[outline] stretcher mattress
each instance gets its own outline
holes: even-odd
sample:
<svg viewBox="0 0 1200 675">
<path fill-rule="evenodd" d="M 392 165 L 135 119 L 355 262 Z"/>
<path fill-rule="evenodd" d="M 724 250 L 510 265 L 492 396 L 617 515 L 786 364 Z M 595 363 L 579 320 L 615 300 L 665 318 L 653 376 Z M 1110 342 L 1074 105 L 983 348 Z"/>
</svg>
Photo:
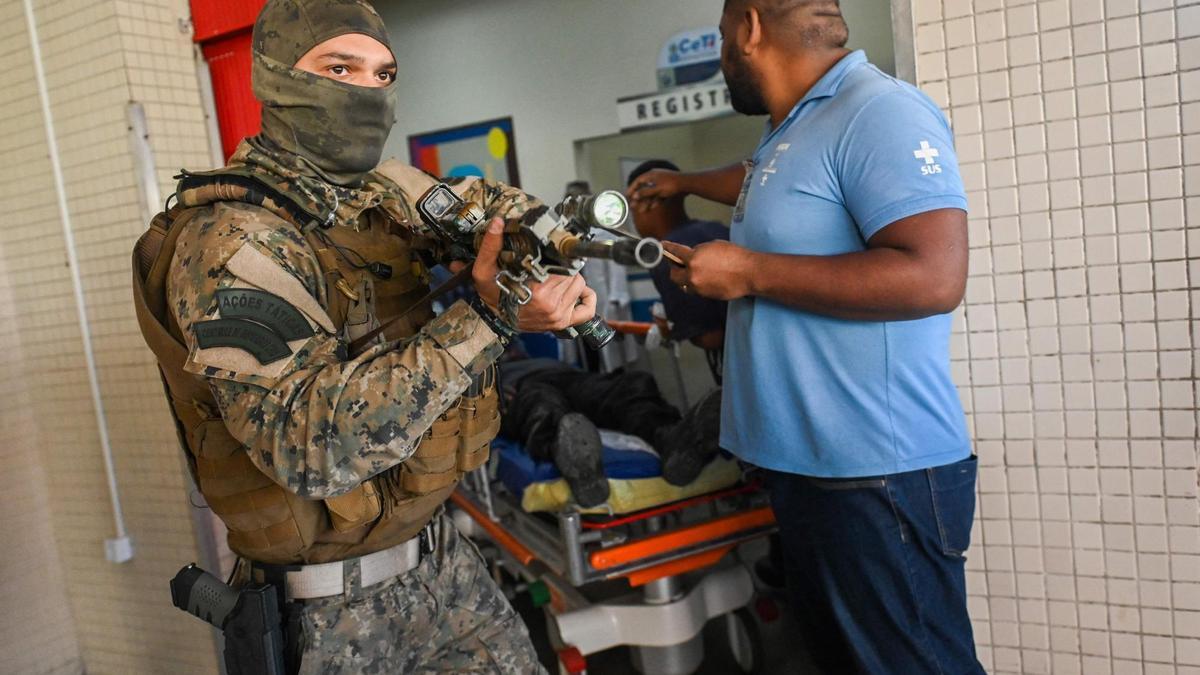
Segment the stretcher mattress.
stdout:
<svg viewBox="0 0 1200 675">
<path fill-rule="evenodd" d="M 610 496 L 606 504 L 585 510 L 584 513 L 605 513 L 624 514 L 707 493 L 735 484 L 741 478 L 741 470 L 736 460 L 724 454 L 719 455 L 704 468 L 696 480 L 686 486 L 673 486 L 661 478 L 661 463 L 656 452 L 640 438 L 602 429 L 603 459 L 610 486 Z M 534 460 L 521 444 L 504 438 L 496 438 L 491 448 L 498 457 L 497 476 L 511 492 L 519 497 L 523 509 L 528 512 L 556 511 L 572 502 L 570 489 L 553 462 Z"/>
</svg>

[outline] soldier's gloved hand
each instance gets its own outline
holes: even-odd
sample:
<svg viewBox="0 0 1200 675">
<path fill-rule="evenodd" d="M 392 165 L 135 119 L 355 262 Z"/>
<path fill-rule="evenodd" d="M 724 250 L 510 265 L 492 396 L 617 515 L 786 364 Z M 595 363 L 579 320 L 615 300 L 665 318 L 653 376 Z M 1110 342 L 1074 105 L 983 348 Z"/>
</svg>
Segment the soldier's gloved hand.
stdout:
<svg viewBox="0 0 1200 675">
<path fill-rule="evenodd" d="M 597 298 L 595 292 L 586 285 L 582 275 L 569 276 L 553 275 L 544 282 L 531 282 L 527 285 L 532 294 L 531 300 L 519 308 L 516 329 L 525 332 L 557 331 L 585 322 L 595 315 Z M 489 224 L 487 232 L 482 240 L 473 266 L 472 275 L 477 291 L 484 302 L 493 308 L 499 308 L 502 292 L 496 278 L 499 271 L 498 258 L 502 248 L 504 222 L 499 218 L 494 218 Z"/>
</svg>

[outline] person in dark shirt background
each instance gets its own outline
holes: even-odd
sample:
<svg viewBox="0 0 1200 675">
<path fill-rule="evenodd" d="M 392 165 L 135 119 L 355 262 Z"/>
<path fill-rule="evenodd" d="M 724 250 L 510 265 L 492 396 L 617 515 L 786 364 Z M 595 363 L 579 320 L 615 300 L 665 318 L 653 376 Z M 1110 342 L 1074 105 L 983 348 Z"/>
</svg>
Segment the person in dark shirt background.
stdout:
<svg viewBox="0 0 1200 675">
<path fill-rule="evenodd" d="M 677 342 L 689 341 L 706 352 L 714 378 L 719 385 L 727 308 L 727 303 L 687 293 L 670 280 L 670 263 L 665 260 L 650 271 L 654 285 L 661 298 L 666 316 L 670 323 L 670 337 Z M 690 218 L 684 206 L 684 195 L 650 202 L 648 206 L 633 211 L 634 226 L 640 235 L 680 244 L 693 248 L 705 242 L 716 240 L 729 241 L 729 229 L 721 223 Z M 648 172 L 656 170 L 680 171 L 674 163 L 661 159 L 653 159 L 642 163 L 629 174 L 627 181 L 628 186 Z"/>
</svg>

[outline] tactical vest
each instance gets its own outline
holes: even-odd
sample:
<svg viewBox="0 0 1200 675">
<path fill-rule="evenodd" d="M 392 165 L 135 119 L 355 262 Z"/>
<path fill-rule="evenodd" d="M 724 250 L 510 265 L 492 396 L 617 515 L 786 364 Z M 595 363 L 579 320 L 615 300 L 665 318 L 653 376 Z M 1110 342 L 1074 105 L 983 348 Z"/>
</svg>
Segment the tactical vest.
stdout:
<svg viewBox="0 0 1200 675">
<path fill-rule="evenodd" d="M 411 457 L 339 496 L 322 500 L 305 499 L 281 487 L 253 464 L 246 449 L 228 433 L 205 379 L 182 370 L 189 353 L 172 313 L 167 310 L 166 279 L 179 234 L 206 205 L 220 210 L 222 202 L 239 201 L 264 208 L 302 231 L 315 252 L 328 290 L 322 304 L 337 329 L 351 339 L 370 331 L 378 322 L 408 309 L 429 291 L 424 271 L 407 238 L 396 233 L 408 207 L 396 201 L 365 210 L 356 227 L 336 226 L 316 232 L 312 217 L 264 180 L 235 171 L 224 174 L 189 175 L 179 186 L 180 204 L 156 216 L 136 245 L 133 256 L 134 304 L 143 336 L 157 358 L 176 428 L 195 482 L 211 508 L 228 528 L 228 544 L 236 554 L 254 561 L 277 564 L 323 563 L 363 555 L 402 543 L 419 533 L 454 489 L 462 475 L 486 463 L 490 443 L 499 429 L 498 399 L 493 378 L 472 389 L 433 423 Z M 409 337 L 434 315 L 428 301 L 384 332 L 388 340 Z M 392 276 L 384 281 L 347 260 L 330 243 L 391 266 Z"/>
</svg>

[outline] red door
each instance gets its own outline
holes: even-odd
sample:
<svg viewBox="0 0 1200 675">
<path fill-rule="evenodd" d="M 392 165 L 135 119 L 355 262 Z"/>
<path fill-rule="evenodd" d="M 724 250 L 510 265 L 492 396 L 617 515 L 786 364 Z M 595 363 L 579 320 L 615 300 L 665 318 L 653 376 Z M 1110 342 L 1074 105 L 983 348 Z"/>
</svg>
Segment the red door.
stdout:
<svg viewBox="0 0 1200 675">
<path fill-rule="evenodd" d="M 190 0 L 194 27 L 194 40 L 200 45 L 204 57 L 210 69 L 223 151 L 227 160 L 242 139 L 259 133 L 261 119 L 261 108 L 251 91 L 251 32 L 253 24 L 266 0 Z"/>
</svg>

